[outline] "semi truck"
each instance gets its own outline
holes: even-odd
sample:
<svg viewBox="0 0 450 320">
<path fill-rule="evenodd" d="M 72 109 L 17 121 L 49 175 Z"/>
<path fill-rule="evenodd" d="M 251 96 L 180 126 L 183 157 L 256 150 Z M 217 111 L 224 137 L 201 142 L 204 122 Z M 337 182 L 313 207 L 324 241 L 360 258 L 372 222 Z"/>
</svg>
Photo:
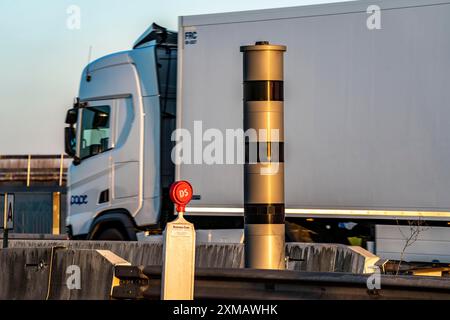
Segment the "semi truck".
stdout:
<svg viewBox="0 0 450 320">
<path fill-rule="evenodd" d="M 239 47 L 260 42 L 286 46 L 283 87 L 285 111 L 284 125 L 285 211 L 289 240 L 310 239 L 314 241 L 347 243 L 353 236 L 368 242 L 376 241 L 376 227 L 409 225 L 413 222 L 444 228 L 442 241 L 449 241 L 450 205 L 450 36 L 450 0 L 374 0 L 179 17 L 178 31 L 171 31 L 154 23 L 134 44 L 131 50 L 112 54 L 88 64 L 82 73 L 79 91 L 73 107 L 67 111 L 65 134 L 66 153 L 74 158 L 68 174 L 68 232 L 72 239 L 137 240 L 136 233 L 158 234 L 175 214 L 168 196 L 169 187 L 175 180 L 188 180 L 194 188 L 194 198 L 185 214 L 200 229 L 238 229 L 243 227 L 243 165 L 240 159 L 245 140 L 240 133 L 243 127 L 243 59 Z M 274 88 L 263 84 L 253 94 L 258 95 Z"/>
</svg>

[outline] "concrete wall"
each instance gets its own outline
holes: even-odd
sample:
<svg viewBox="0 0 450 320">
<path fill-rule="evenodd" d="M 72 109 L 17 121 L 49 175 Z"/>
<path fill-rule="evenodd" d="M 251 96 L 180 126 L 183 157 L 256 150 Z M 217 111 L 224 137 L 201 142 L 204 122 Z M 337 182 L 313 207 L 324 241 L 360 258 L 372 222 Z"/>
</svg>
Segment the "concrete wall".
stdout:
<svg viewBox="0 0 450 320">
<path fill-rule="evenodd" d="M 162 242 L 101 242 L 42 240 L 10 240 L 10 249 L 0 249 L 0 300 L 105 300 L 109 299 L 114 280 L 114 267 L 118 265 L 161 265 L 162 259 Z M 286 247 L 288 255 L 293 259 L 303 261 L 290 261 L 289 270 L 332 272 L 364 273 L 367 268 L 368 259 L 367 252 L 361 248 L 357 250 L 343 245 L 327 244 L 289 243 Z M 196 267 L 211 268 L 242 268 L 244 264 L 244 249 L 243 244 L 216 244 L 211 243 L 197 245 L 196 254 Z M 75 282 L 69 280 L 74 271 L 68 272 L 73 265 L 80 269 L 80 288 L 70 288 L 68 284 Z"/>
<path fill-rule="evenodd" d="M 76 249 L 39 247 L 41 248 L 22 248 L 0 249 L 0 300 L 104 300 L 109 299 L 114 277 L 114 265 L 127 265 L 127 262 L 111 253 L 97 250 L 80 250 Z M 80 271 L 80 288 L 71 288 L 67 285 L 69 278 L 73 273 L 67 273 L 69 266 L 78 266 Z"/>
<path fill-rule="evenodd" d="M 305 261 L 291 261 L 288 269 L 302 271 L 342 272 L 359 273 L 364 273 L 367 258 L 361 252 L 357 252 L 346 245 L 332 244 L 289 243 L 286 246 L 288 255 L 293 259 Z M 31 248 L 38 247 L 42 248 L 56 246 L 65 246 L 71 249 L 96 249 L 109 250 L 134 265 L 162 265 L 162 242 L 109 242 L 97 241 L 93 242 L 87 241 L 40 241 L 12 240 L 9 246 L 15 248 Z M 206 244 L 198 244 L 196 250 L 196 267 L 219 268 L 240 268 L 244 267 L 244 248 L 243 244 L 227 244 L 210 243 Z"/>
<path fill-rule="evenodd" d="M 49 275 L 49 270 L 48 266 L 51 256 L 51 249 L 43 248 L 36 248 L 32 250 L 16 249 L 0 249 L 0 300 L 24 300 L 45 299 L 47 292 L 47 286 Z M 42 263 L 41 267 L 38 266 Z"/>
<path fill-rule="evenodd" d="M 361 247 L 356 248 L 338 244 L 324 244 L 302 243 L 287 243 L 287 255 L 290 257 L 289 270 L 320 272 L 348 272 L 361 274 L 362 273 L 371 273 L 370 266 L 375 264 L 379 259 Z M 294 261 L 296 260 L 304 260 L 302 261 Z"/>
</svg>

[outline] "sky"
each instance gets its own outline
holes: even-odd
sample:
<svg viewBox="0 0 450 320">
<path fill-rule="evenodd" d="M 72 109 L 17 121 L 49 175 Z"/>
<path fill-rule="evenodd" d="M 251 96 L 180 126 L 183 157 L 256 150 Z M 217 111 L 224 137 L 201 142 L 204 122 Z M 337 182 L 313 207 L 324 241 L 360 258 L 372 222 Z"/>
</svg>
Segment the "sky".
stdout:
<svg viewBox="0 0 450 320">
<path fill-rule="evenodd" d="M 342 0 L 167 0 L 161 1 L 147 0 L 0 0 L 0 155 L 43 154 L 59 154 L 64 151 L 63 132 L 65 115 L 77 94 L 81 72 L 88 61 L 90 45 L 92 48 L 91 61 L 114 52 L 131 49 L 133 42 L 154 22 L 173 30 L 177 30 L 178 16 L 259 9 L 337 2 Z M 80 10 L 80 28 L 69 28 L 73 11 L 69 11 L 75 4 Z"/>
</svg>

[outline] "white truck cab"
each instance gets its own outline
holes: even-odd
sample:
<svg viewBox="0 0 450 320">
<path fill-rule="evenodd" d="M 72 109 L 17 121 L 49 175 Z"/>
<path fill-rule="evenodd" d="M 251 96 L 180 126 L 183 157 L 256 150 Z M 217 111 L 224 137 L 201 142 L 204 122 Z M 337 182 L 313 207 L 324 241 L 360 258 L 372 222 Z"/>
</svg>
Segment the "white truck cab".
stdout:
<svg viewBox="0 0 450 320">
<path fill-rule="evenodd" d="M 174 179 L 174 168 L 170 159 L 161 159 L 161 154 L 170 156 L 171 144 L 170 135 L 175 128 L 177 57 L 177 35 L 157 25 L 153 24 L 134 45 L 133 50 L 113 54 L 102 58 L 89 64 L 83 72 L 78 96 L 73 108 L 68 111 L 66 119 L 66 152 L 75 158 L 69 170 L 68 219 L 69 233 L 73 238 L 119 240 L 136 240 L 136 230 L 146 228 L 158 228 L 165 220 L 172 208 L 163 202 L 164 196 Z"/>
</svg>

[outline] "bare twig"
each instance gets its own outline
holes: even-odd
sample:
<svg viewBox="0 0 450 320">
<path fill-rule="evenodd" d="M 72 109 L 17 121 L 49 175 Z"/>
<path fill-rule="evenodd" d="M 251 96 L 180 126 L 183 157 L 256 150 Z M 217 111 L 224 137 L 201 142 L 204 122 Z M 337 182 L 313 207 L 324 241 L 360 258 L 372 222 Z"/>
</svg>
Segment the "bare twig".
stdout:
<svg viewBox="0 0 450 320">
<path fill-rule="evenodd" d="M 419 238 L 420 234 L 428 229 L 424 227 L 425 223 L 420 217 L 418 220 L 410 220 L 408 221 L 409 229 L 409 234 L 404 234 L 398 220 L 396 220 L 400 232 L 405 240 L 405 242 L 400 255 L 400 259 L 398 264 L 397 266 L 396 275 L 398 275 L 399 274 L 401 265 L 404 259 L 404 256 L 408 247 L 412 246 Z"/>
</svg>

